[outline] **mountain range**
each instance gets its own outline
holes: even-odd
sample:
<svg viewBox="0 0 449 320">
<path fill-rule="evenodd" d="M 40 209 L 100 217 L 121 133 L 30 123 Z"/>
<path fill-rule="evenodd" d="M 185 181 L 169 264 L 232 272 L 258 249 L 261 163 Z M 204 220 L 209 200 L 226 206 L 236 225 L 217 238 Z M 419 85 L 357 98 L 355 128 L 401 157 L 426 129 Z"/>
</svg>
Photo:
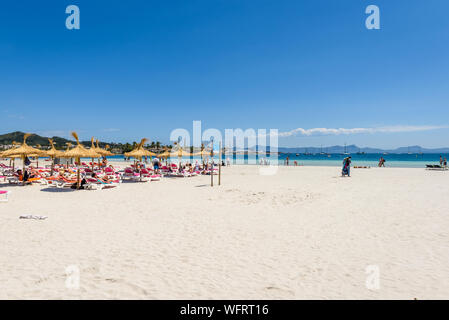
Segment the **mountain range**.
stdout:
<svg viewBox="0 0 449 320">
<path fill-rule="evenodd" d="M 318 153 L 322 152 L 335 154 L 336 153 L 343 153 L 345 152 L 354 154 L 358 152 L 369 153 L 392 153 L 396 154 L 413 153 L 449 153 L 449 148 L 445 147 L 441 148 L 435 148 L 433 149 L 425 148 L 416 145 L 412 146 L 401 147 L 393 149 L 385 149 L 365 147 L 359 147 L 355 145 L 350 145 L 346 146 L 334 145 L 336 146 L 322 147 L 303 147 L 287 148 L 279 147 L 278 151 L 282 153 Z"/>
<path fill-rule="evenodd" d="M 394 149 L 385 149 L 365 147 L 359 147 L 355 145 L 344 146 L 336 145 L 335 146 L 321 147 L 279 147 L 278 150 L 281 153 L 311 153 L 315 154 L 321 152 L 334 154 L 347 152 L 352 153 L 362 152 L 367 153 L 394 153 L 398 154 L 403 153 L 449 153 L 449 147 L 429 149 L 418 146 L 407 146 Z M 0 135 L 0 145 L 11 145 L 13 141 L 21 143 L 23 140 L 24 133 L 19 131 Z M 27 144 L 34 146 L 38 145 L 45 146 L 49 146 L 48 137 L 44 137 L 33 133 L 27 140 Z M 113 149 L 123 150 L 125 146 L 127 150 L 132 148 L 135 142 L 126 144 L 110 142 L 100 142 L 100 147 L 104 148 L 107 143 Z M 55 136 L 51 137 L 58 148 L 65 148 L 67 143 L 75 144 L 75 141 L 70 140 L 60 137 Z M 82 141 L 81 143 L 86 146 L 90 146 L 92 141 Z M 272 148 L 271 152 L 276 152 Z"/>
</svg>

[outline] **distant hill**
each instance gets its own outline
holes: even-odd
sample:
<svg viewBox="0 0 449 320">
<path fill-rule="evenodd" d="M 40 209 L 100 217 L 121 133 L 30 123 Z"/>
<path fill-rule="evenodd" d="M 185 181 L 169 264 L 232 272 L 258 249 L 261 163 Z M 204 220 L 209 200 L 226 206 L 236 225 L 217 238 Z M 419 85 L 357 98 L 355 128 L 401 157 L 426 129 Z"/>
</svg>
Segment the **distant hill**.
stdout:
<svg viewBox="0 0 449 320">
<path fill-rule="evenodd" d="M 348 145 L 346 148 L 346 152 L 353 154 L 358 152 L 371 153 L 413 153 L 449 153 L 449 148 L 443 148 L 429 149 L 418 146 L 413 146 L 401 147 L 394 149 L 382 149 L 365 147 L 361 148 L 355 145 Z M 337 154 L 337 153 L 345 153 L 345 146 L 334 145 L 336 146 L 322 147 L 295 147 L 293 148 L 279 147 L 278 151 L 282 153 L 312 153 L 316 154 L 321 152 Z M 24 133 L 19 131 L 0 135 L 0 146 L 5 145 L 11 145 L 13 141 L 21 143 L 23 141 Z M 123 144 L 122 143 L 104 142 L 100 142 L 100 147 L 104 148 L 108 144 L 117 153 L 129 151 L 135 146 L 136 142 Z M 49 146 L 48 137 L 45 137 L 33 134 L 26 140 L 28 144 L 33 146 L 38 145 L 44 146 Z M 70 140 L 55 136 L 50 138 L 53 139 L 56 147 L 59 149 L 65 148 L 67 141 L 75 145 L 75 140 Z M 82 141 L 81 143 L 89 148 L 92 141 Z M 272 147 L 271 152 L 277 152 Z M 257 148 L 252 148 L 250 149 L 254 150 Z"/>
<path fill-rule="evenodd" d="M 431 149 L 423 148 L 419 146 L 415 146 L 401 147 L 394 149 L 383 149 L 364 147 L 359 147 L 355 145 L 347 145 L 346 148 L 346 152 L 353 154 L 358 152 L 371 153 L 393 153 L 397 154 L 406 153 L 449 153 L 449 148 L 439 148 Z M 322 152 L 335 154 L 338 153 L 345 153 L 345 147 L 337 145 L 336 146 L 322 147 L 304 147 L 286 148 L 280 147 L 278 148 L 279 152 L 286 153 L 318 153 Z"/>
<path fill-rule="evenodd" d="M 15 132 L 0 135 L 0 151 L 2 146 L 10 146 L 14 142 L 21 143 L 23 142 L 24 132 L 17 131 Z M 119 153 L 128 152 L 132 150 L 137 144 L 137 142 L 129 143 L 121 144 L 123 143 L 104 142 L 100 142 L 99 144 L 101 148 L 105 148 L 106 145 L 109 145 L 113 153 Z M 35 134 L 31 134 L 27 139 L 27 144 L 33 146 L 40 145 L 43 147 L 49 147 L 50 145 L 48 139 L 49 137 L 45 137 Z M 50 138 L 54 140 L 53 141 L 57 149 L 65 149 L 68 142 L 75 146 L 76 142 L 73 140 L 71 140 L 55 136 Z M 154 141 L 151 146 L 152 147 L 154 146 L 156 150 L 152 149 L 154 151 L 163 150 L 164 146 L 158 142 L 154 143 Z M 91 140 L 87 141 L 80 141 L 84 146 L 89 147 L 91 146 Z"/>
<path fill-rule="evenodd" d="M 0 136 L 0 145 L 10 145 L 14 141 L 19 143 L 23 143 L 23 138 L 25 133 L 18 131 L 1 135 Z M 50 137 L 45 137 L 35 134 L 31 134 L 31 136 L 27 138 L 27 144 L 35 146 L 36 145 L 46 146 L 50 146 L 48 139 Z M 67 141 L 73 144 L 77 143 L 73 140 L 70 140 L 55 136 L 50 138 L 54 141 L 55 146 L 60 147 L 66 147 Z M 82 141 L 81 143 L 86 146 L 90 146 L 92 141 Z M 100 143 L 100 144 L 106 145 L 106 143 Z"/>
<path fill-rule="evenodd" d="M 14 141 L 22 144 L 23 138 L 25 133 L 18 131 L 1 135 L 0 136 L 0 145 L 10 145 Z M 34 145 L 49 146 L 49 142 L 47 137 L 43 137 L 35 134 L 32 134 L 27 140 L 27 144 Z M 68 142 L 74 143 L 75 142 L 59 137 L 51 137 L 54 141 L 55 145 L 63 147 Z"/>
</svg>

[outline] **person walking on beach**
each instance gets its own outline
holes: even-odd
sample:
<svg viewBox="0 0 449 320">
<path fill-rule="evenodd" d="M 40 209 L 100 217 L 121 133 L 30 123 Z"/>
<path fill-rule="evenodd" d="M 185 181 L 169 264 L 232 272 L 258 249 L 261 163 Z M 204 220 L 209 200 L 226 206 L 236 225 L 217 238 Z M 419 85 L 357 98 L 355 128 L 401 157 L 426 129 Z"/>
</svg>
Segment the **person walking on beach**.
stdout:
<svg viewBox="0 0 449 320">
<path fill-rule="evenodd" d="M 155 157 L 153 160 L 153 168 L 155 172 L 155 173 L 159 173 L 159 169 L 160 165 L 159 162 L 159 158 Z"/>
<path fill-rule="evenodd" d="M 440 156 L 440 161 L 439 159 L 440 163 L 440 166 L 444 165 L 443 164 L 443 159 L 441 155 Z"/>
<path fill-rule="evenodd" d="M 447 164 L 447 159 L 445 156 L 444 158 L 443 164 L 446 168 Z"/>
<path fill-rule="evenodd" d="M 287 155 L 286 160 L 286 164 L 288 167 L 289 163 L 289 158 Z"/>
<path fill-rule="evenodd" d="M 350 171 L 351 157 L 348 157 L 343 160 L 342 176 L 348 175 L 346 176 L 350 177 Z"/>
</svg>

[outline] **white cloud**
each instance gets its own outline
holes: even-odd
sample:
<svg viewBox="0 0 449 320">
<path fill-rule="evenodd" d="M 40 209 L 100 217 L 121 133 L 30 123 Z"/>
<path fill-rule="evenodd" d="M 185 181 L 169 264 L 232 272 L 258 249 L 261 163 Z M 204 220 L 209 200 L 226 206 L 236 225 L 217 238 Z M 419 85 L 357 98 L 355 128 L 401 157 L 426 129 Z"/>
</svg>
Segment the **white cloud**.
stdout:
<svg viewBox="0 0 449 320">
<path fill-rule="evenodd" d="M 411 132 L 426 131 L 449 128 L 449 126 L 387 126 L 383 127 L 359 128 L 312 128 L 310 129 L 298 128 L 285 132 L 279 132 L 278 137 L 287 137 L 297 135 L 311 136 L 314 135 L 342 135 L 359 134 L 366 133 L 370 134 L 377 133 L 392 133 Z"/>
<path fill-rule="evenodd" d="M 117 128 L 116 128 L 107 128 L 102 130 L 105 132 L 117 132 L 121 130 Z"/>
</svg>

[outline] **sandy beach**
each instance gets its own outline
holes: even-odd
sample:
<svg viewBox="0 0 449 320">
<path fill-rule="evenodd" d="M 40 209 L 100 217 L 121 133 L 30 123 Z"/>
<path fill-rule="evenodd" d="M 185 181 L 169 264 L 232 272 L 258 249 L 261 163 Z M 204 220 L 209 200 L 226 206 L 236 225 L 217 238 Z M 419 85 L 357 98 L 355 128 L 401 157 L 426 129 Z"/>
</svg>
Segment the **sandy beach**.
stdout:
<svg viewBox="0 0 449 320">
<path fill-rule="evenodd" d="M 449 172 L 434 172 L 420 169 L 378 168 L 352 170 L 350 178 L 340 178 L 340 167 L 280 167 L 277 174 L 270 176 L 259 175 L 258 166 L 231 166 L 223 169 L 222 185 L 210 188 L 210 175 L 187 178 L 165 178 L 159 182 L 137 183 L 122 183 L 119 188 L 97 191 L 51 189 L 38 185 L 22 187 L 0 184 L 0 189 L 12 191 L 9 202 L 0 203 L 0 299 L 297 299 L 449 299 L 449 183 Z M 67 270 L 79 270 L 79 288 L 67 287 Z M 366 283 L 372 268 L 379 270 L 379 287 L 368 288 Z M 47 220 L 32 220 L 18 219 L 22 214 L 45 215 Z"/>
</svg>

